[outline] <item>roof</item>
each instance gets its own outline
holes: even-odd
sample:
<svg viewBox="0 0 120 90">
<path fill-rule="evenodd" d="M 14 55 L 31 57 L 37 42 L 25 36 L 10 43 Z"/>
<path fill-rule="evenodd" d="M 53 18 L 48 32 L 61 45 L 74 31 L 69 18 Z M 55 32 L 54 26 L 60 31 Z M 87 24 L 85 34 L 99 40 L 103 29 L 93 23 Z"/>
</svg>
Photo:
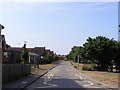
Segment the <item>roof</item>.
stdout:
<svg viewBox="0 0 120 90">
<path fill-rule="evenodd" d="M 2 28 L 2 29 L 6 28 L 4 26 L 0 24 L 0 25 Z"/>
<path fill-rule="evenodd" d="M 8 47 L 7 50 L 10 51 L 22 51 L 22 48 L 20 47 Z"/>
<path fill-rule="evenodd" d="M 5 50 L 6 48 L 6 43 L 5 36 L 3 34 L 2 37 L 0 40 L 0 45 L 1 43 Z"/>
<path fill-rule="evenodd" d="M 33 52 L 28 52 L 28 55 L 31 56 L 39 56 L 39 55 Z"/>
<path fill-rule="evenodd" d="M 26 48 L 29 52 L 33 52 L 39 55 L 43 55 L 45 52 L 45 47 L 37 47 L 33 48 Z M 22 51 L 22 47 L 10 47 L 6 50 L 11 51 L 17 51 L 21 52 Z"/>
</svg>

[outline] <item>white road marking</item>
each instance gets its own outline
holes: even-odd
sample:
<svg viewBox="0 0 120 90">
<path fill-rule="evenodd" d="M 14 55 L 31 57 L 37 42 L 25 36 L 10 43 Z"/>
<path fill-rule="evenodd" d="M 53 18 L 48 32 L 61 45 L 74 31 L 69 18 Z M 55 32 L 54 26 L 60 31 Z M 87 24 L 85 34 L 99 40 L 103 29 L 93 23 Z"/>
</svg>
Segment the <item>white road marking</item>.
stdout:
<svg viewBox="0 0 120 90">
<path fill-rule="evenodd" d="M 90 85 L 94 85 L 92 82 L 88 81 L 90 84 Z"/>
<path fill-rule="evenodd" d="M 76 74 L 74 75 L 78 77 L 82 80 L 85 79 L 81 76 Z"/>
<path fill-rule="evenodd" d="M 29 82 L 22 82 L 20 83 L 26 84 Z"/>
<path fill-rule="evenodd" d="M 82 82 L 86 82 L 90 83 L 82 86 L 88 87 L 97 88 L 101 88 L 99 87 L 92 86 L 95 84 L 90 81 L 85 81 L 86 78 L 84 78 L 81 76 L 77 74 L 74 75 L 78 77 L 82 80 L 85 80 Z"/>
<path fill-rule="evenodd" d="M 45 88 L 50 87 L 54 87 L 59 86 L 54 84 L 50 84 L 47 82 L 52 80 L 53 74 L 51 73 L 49 74 L 48 74 L 46 78 L 44 80 L 43 84 L 48 85 L 50 86 L 37 87 L 35 88 Z"/>
<path fill-rule="evenodd" d="M 84 85 L 83 86 L 95 88 L 101 88 L 99 87 L 93 86 L 94 84 L 90 81 L 84 81 L 89 83 L 90 84 Z"/>
</svg>

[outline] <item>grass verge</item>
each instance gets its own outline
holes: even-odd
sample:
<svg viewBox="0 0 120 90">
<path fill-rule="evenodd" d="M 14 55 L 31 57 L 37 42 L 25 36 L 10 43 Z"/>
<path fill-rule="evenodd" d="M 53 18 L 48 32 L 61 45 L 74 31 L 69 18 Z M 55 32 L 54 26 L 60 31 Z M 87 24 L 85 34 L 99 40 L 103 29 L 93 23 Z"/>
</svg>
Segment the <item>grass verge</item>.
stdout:
<svg viewBox="0 0 120 90">
<path fill-rule="evenodd" d="M 90 71 L 92 72 L 81 72 L 81 73 L 86 75 L 91 78 L 96 80 L 107 85 L 112 86 L 118 87 L 118 73 L 114 73 L 100 72 L 94 72 Z"/>
<path fill-rule="evenodd" d="M 106 72 L 92 71 L 85 71 L 85 72 L 82 70 L 82 67 L 88 65 L 86 66 L 90 66 L 90 64 L 79 64 L 79 68 L 78 69 L 78 64 L 72 61 L 70 61 L 71 65 L 73 66 L 78 70 L 80 70 L 84 72 L 81 72 L 83 74 L 87 76 L 88 77 L 100 82 L 110 86 L 112 87 L 113 85 L 113 87 L 118 88 L 118 85 L 120 88 L 120 79 L 119 76 L 120 78 L 120 73 L 116 73 Z"/>
</svg>

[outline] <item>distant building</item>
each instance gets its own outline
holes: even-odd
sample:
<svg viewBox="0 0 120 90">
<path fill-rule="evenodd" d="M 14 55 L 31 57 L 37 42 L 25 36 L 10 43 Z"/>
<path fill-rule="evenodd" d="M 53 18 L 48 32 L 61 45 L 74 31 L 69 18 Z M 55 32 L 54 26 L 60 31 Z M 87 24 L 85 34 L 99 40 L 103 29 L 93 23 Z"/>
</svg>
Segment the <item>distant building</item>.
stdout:
<svg viewBox="0 0 120 90">
<path fill-rule="evenodd" d="M 54 51 L 50 51 L 50 49 L 46 49 L 45 52 L 45 54 L 50 54 L 54 55 Z"/>
<path fill-rule="evenodd" d="M 66 57 L 66 55 L 57 55 L 59 58 L 59 60 L 64 60 Z"/>
</svg>

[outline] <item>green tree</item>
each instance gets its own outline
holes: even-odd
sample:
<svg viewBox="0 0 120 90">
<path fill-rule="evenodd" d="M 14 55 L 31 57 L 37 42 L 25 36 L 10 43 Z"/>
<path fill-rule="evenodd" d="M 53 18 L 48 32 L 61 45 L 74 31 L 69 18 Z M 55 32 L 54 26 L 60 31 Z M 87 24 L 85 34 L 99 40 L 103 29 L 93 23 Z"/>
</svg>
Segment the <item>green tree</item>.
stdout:
<svg viewBox="0 0 120 90">
<path fill-rule="evenodd" d="M 114 57 L 115 68 L 117 72 L 120 72 L 120 42 L 118 42 L 116 41 L 115 45 L 117 45 L 113 48 L 115 48 Z"/>
<path fill-rule="evenodd" d="M 51 54 L 48 54 L 43 57 L 43 62 L 47 64 L 52 63 L 54 60 L 55 62 L 55 56 Z"/>
<path fill-rule="evenodd" d="M 26 44 L 24 44 L 23 48 L 22 46 L 21 58 L 22 59 L 21 64 L 24 64 L 28 63 L 27 59 L 28 61 L 28 52 L 26 48 Z"/>
<path fill-rule="evenodd" d="M 77 46 L 74 46 L 71 50 L 69 54 L 68 56 L 67 54 L 68 59 L 71 60 L 76 60 L 79 53 L 79 48 L 81 47 Z"/>
<path fill-rule="evenodd" d="M 113 59 L 114 48 L 113 48 L 115 44 L 114 43 L 113 39 L 111 39 L 111 40 L 105 37 L 99 36 L 95 38 L 94 39 L 89 37 L 87 40 L 87 41 L 84 45 L 86 52 L 86 54 L 90 60 L 97 60 L 98 68 L 98 70 L 103 71 L 108 71 L 108 70 L 112 71 L 113 69 L 113 63 L 112 59 Z"/>
</svg>

